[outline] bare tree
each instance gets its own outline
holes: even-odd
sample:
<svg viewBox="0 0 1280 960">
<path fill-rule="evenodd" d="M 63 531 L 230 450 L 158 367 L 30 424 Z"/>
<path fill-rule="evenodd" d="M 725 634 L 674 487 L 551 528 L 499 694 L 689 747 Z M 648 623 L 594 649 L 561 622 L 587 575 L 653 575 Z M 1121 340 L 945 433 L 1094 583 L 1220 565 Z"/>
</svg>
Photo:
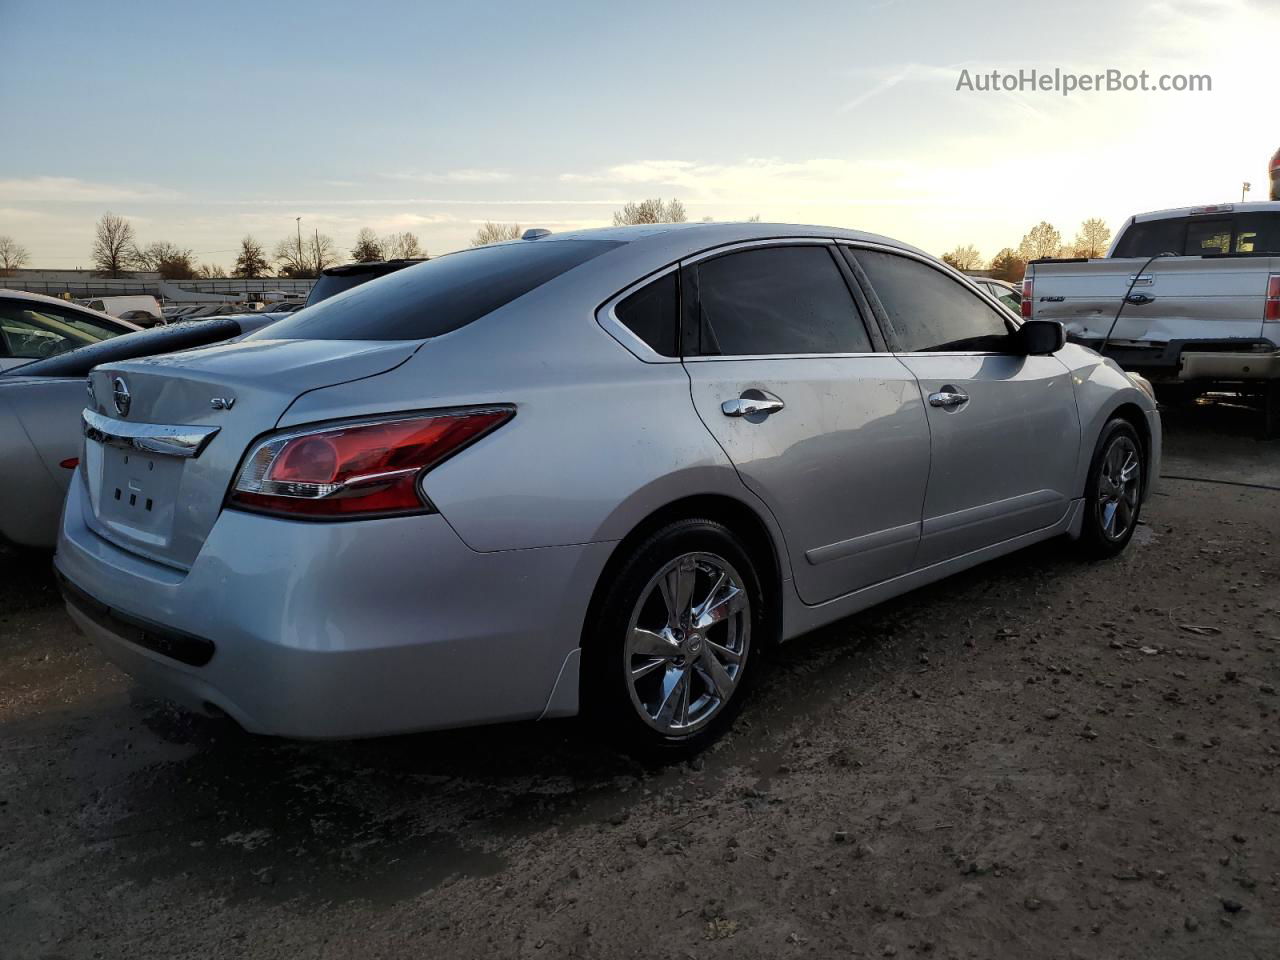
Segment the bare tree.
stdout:
<svg viewBox="0 0 1280 960">
<path fill-rule="evenodd" d="M 301 244 L 293 237 L 283 239 L 275 247 L 273 255 L 278 265 L 278 275 L 282 277 L 295 278 L 314 278 L 326 267 L 338 262 L 337 247 L 329 236 L 317 232 L 310 237 L 305 238 Z"/>
<path fill-rule="evenodd" d="M 324 268 L 336 264 L 339 260 L 336 244 L 328 235 L 321 234 L 316 231 L 311 238 L 306 239 L 307 257 L 314 270 L 313 276 L 318 276 Z"/>
<path fill-rule="evenodd" d="M 26 248 L 7 235 L 0 235 L 0 275 L 8 276 L 13 271 L 19 269 L 29 261 L 29 253 Z"/>
<path fill-rule="evenodd" d="M 485 221 L 472 238 L 471 245 L 475 247 L 519 238 L 521 234 L 520 224 L 515 223 L 505 224 L 489 221 Z"/>
<path fill-rule="evenodd" d="M 383 245 L 372 229 L 366 227 L 359 230 L 354 247 L 350 250 L 352 259 L 357 262 L 368 262 L 379 261 L 385 259 Z"/>
<path fill-rule="evenodd" d="M 279 242 L 274 249 L 273 257 L 277 265 L 277 273 L 280 277 L 297 278 L 306 278 L 315 276 L 311 273 L 306 259 L 304 247 L 293 237 L 287 237 Z"/>
<path fill-rule="evenodd" d="M 250 234 L 242 239 L 239 253 L 235 262 L 232 275 L 239 278 L 254 279 L 266 276 L 270 266 L 262 247 Z"/>
<path fill-rule="evenodd" d="M 195 278 L 197 268 L 195 257 L 192 251 L 168 241 L 157 241 L 140 248 L 135 246 L 130 252 L 129 259 L 132 266 L 136 269 L 158 272 L 163 278 L 171 280 L 183 280 Z"/>
<path fill-rule="evenodd" d="M 1024 276 L 1026 265 L 1025 261 L 1011 248 L 1006 247 L 997 253 L 990 263 L 990 267 L 993 277 L 1009 282 L 1020 282 Z"/>
<path fill-rule="evenodd" d="M 1018 251 L 1019 256 L 1025 260 L 1057 256 L 1062 246 L 1062 237 L 1059 231 L 1046 221 L 1041 221 L 1028 232 L 1021 241 Z"/>
<path fill-rule="evenodd" d="M 942 256 L 943 261 L 949 264 L 958 270 L 963 271 L 979 269 L 984 260 L 974 245 L 963 245 L 955 248 Z"/>
<path fill-rule="evenodd" d="M 95 239 L 92 252 L 92 259 L 98 271 L 113 278 L 117 277 L 128 268 L 132 253 L 135 248 L 135 236 L 131 225 L 124 217 L 107 212 L 99 220 L 95 229 Z"/>
<path fill-rule="evenodd" d="M 682 202 L 675 198 L 666 203 L 661 198 L 650 198 L 638 203 L 628 202 L 622 210 L 613 212 L 613 222 L 615 226 L 642 224 L 673 223 L 682 223 L 688 221 Z"/>
<path fill-rule="evenodd" d="M 1094 258 L 1103 256 L 1110 245 L 1112 234 L 1104 219 L 1095 217 L 1084 220 L 1076 237 L 1073 251 L 1075 256 Z"/>
<path fill-rule="evenodd" d="M 382 242 L 383 252 L 387 259 L 412 259 L 423 258 L 427 256 L 425 249 L 421 247 L 418 239 L 414 233 L 408 231 L 386 236 Z"/>
<path fill-rule="evenodd" d="M 223 268 L 215 264 L 210 263 L 201 265 L 196 272 L 197 279 L 221 279 L 229 276 Z"/>
</svg>

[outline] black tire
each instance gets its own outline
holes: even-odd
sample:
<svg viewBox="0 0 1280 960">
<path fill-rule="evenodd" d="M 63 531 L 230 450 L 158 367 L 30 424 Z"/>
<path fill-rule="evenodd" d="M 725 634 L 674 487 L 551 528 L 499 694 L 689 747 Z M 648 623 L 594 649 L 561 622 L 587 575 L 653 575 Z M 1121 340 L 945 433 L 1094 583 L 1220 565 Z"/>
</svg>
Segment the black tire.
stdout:
<svg viewBox="0 0 1280 960">
<path fill-rule="evenodd" d="M 686 519 L 667 524 L 632 548 L 603 586 L 602 600 L 593 606 L 583 640 L 582 712 L 594 733 L 642 758 L 668 762 L 690 757 L 718 739 L 733 721 L 762 669 L 774 618 L 766 608 L 766 596 L 757 567 L 743 543 L 725 526 L 709 519 Z M 655 582 L 663 570 L 678 562 L 693 566 L 698 589 L 706 590 L 712 579 L 713 560 L 699 561 L 698 557 L 719 559 L 730 574 L 729 585 L 738 579 L 749 608 L 733 614 L 727 602 L 723 634 L 720 623 L 678 638 L 697 654 L 673 658 L 655 669 L 656 676 L 632 683 L 631 674 L 638 659 L 641 667 L 650 666 L 664 657 L 646 658 L 627 644 L 633 621 L 652 632 L 667 624 L 667 640 L 672 638 L 666 593 Z M 668 670 L 692 673 L 686 689 L 706 691 L 708 710 L 715 700 L 703 658 L 743 635 L 743 624 L 748 625 L 742 657 L 729 695 L 687 732 L 669 733 L 655 727 L 663 718 L 649 715 L 640 691 L 654 681 L 660 695 Z M 684 699 L 686 719 L 690 712 L 691 696 Z M 690 593 L 695 602 L 700 594 L 695 589 Z M 699 562 L 707 564 L 707 571 L 696 566 Z M 661 594 L 654 604 L 654 590 Z M 731 636 L 729 619 L 736 633 Z"/>
<path fill-rule="evenodd" d="M 1273 440 L 1280 439 L 1280 381 L 1273 380 L 1265 383 L 1262 395 L 1262 440 Z"/>
<path fill-rule="evenodd" d="M 1141 440 L 1133 426 L 1125 420 L 1117 418 L 1108 421 L 1101 432 L 1096 445 L 1086 483 L 1083 526 L 1078 545 L 1085 559 L 1098 560 L 1116 556 L 1125 549 L 1138 525 L 1142 506 L 1142 495 L 1146 485 L 1146 456 Z M 1132 504 L 1127 498 L 1122 506 L 1118 501 L 1112 476 L 1119 451 L 1134 453 L 1138 470 L 1135 477 L 1136 499 Z M 1115 502 L 1114 510 L 1107 510 Z"/>
</svg>

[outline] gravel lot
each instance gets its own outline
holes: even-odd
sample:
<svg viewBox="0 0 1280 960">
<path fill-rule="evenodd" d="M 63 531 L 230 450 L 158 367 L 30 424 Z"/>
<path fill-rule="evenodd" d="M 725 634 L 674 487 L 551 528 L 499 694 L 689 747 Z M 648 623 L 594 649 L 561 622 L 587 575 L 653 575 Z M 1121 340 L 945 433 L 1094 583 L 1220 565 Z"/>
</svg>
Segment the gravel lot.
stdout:
<svg viewBox="0 0 1280 960">
<path fill-rule="evenodd" d="M 345 744 L 300 744 L 261 740 L 149 701 L 76 633 L 60 608 L 44 557 L 0 555 L 0 957 L 806 957 L 1278 957 L 1280 949 L 1280 445 L 1254 442 L 1239 410 L 1204 406 L 1169 416 L 1166 474 L 1252 485 L 1166 479 L 1128 553 L 1113 562 L 1086 566 L 1048 543 L 847 620 L 779 650 L 771 675 L 731 734 L 699 762 L 649 770 L 589 742 L 570 721 Z"/>
</svg>

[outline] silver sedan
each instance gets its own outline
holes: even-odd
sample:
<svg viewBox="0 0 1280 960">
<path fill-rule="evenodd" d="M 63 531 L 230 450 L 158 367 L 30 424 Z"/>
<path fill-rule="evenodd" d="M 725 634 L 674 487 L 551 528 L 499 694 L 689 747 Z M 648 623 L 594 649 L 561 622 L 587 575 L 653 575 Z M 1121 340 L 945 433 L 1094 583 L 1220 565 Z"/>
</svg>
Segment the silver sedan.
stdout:
<svg viewBox="0 0 1280 960">
<path fill-rule="evenodd" d="M 1065 343 L 1060 324 L 1020 321 L 961 275 L 919 251 L 883 237 L 840 229 L 755 223 L 635 227 L 526 238 L 436 258 L 336 296 L 236 343 L 94 370 L 80 467 L 67 498 L 56 560 L 72 616 L 114 660 L 154 690 L 262 733 L 296 737 L 346 737 L 579 714 L 639 749 L 682 753 L 705 745 L 730 722 L 775 644 L 962 569 L 1063 534 L 1094 559 L 1115 555 L 1129 543 L 1160 458 L 1161 424 L 1147 386 L 1087 349 Z"/>
</svg>

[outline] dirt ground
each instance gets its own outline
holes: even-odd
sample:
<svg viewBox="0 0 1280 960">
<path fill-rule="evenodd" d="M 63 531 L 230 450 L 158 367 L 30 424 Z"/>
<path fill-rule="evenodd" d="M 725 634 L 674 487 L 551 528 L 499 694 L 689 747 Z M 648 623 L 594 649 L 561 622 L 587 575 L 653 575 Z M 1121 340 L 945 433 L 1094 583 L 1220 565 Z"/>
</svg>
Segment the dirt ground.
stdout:
<svg viewBox="0 0 1280 960">
<path fill-rule="evenodd" d="M 1256 443 L 1238 410 L 1206 406 L 1168 416 L 1167 475 L 1202 478 L 1164 481 L 1129 552 L 1115 561 L 1087 566 L 1048 543 L 919 592 L 787 645 L 733 732 L 701 760 L 658 771 L 598 747 L 567 721 L 344 744 L 299 744 L 258 739 L 148 700 L 77 634 L 59 606 L 45 558 L 0 556 L 0 958 L 514 957 L 777 958 L 793 957 L 1277 958 L 1280 942 L 1280 443 Z"/>
</svg>

